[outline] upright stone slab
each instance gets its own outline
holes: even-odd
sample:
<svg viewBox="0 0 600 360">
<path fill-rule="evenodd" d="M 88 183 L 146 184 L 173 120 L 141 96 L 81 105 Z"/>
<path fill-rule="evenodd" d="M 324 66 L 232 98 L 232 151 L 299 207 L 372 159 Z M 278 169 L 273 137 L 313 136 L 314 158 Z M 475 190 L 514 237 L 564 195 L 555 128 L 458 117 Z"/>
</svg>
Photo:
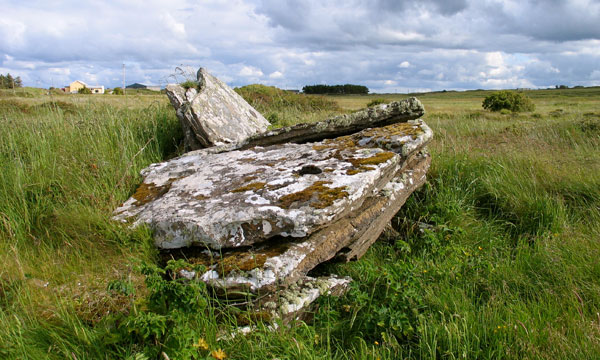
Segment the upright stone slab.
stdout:
<svg viewBox="0 0 600 360">
<path fill-rule="evenodd" d="M 171 84 L 166 87 L 166 93 L 175 109 L 185 134 L 185 146 L 187 150 L 192 150 L 219 145 L 243 142 L 249 137 L 266 131 L 269 123 L 260 113 L 253 108 L 239 95 L 228 86 L 202 68 L 197 71 L 197 82 L 195 87 L 185 88 L 177 84 Z"/>
</svg>

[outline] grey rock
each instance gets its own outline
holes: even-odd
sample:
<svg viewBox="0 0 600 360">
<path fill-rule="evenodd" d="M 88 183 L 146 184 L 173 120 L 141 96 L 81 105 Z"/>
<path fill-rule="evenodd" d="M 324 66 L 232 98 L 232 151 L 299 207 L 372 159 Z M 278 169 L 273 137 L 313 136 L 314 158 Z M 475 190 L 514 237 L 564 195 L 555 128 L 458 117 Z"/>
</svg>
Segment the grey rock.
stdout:
<svg viewBox="0 0 600 360">
<path fill-rule="evenodd" d="M 216 288 L 230 291 L 271 292 L 282 286 L 293 284 L 304 276 L 317 265 L 330 259 L 337 255 L 345 259 L 357 258 L 363 255 L 366 250 L 381 233 L 386 224 L 402 205 L 410 194 L 424 183 L 431 158 L 425 151 L 412 157 L 410 168 L 399 169 L 395 177 L 382 188 L 371 195 L 351 214 L 302 239 L 286 242 L 274 241 L 231 254 L 224 253 L 219 258 L 214 253 L 214 259 L 206 272 L 200 276 L 201 280 Z"/>
<path fill-rule="evenodd" d="M 367 128 L 381 127 L 400 122 L 404 122 L 422 117 L 426 113 L 422 104 L 417 98 L 412 97 L 401 101 L 397 101 L 368 108 L 349 114 L 340 115 L 320 122 L 299 124 L 270 131 L 251 136 L 238 145 L 238 148 L 248 148 L 254 146 L 266 146 L 290 142 L 295 143 L 302 143 L 327 139 L 355 133 Z"/>
<path fill-rule="evenodd" d="M 431 130 L 421 120 L 407 123 L 400 123 L 377 129 L 368 129 L 356 134 L 309 144 L 288 144 L 215 154 L 210 151 L 197 151 L 169 161 L 152 165 L 141 172 L 145 179 L 133 196 L 115 211 L 115 219 L 135 225 L 147 223 L 153 230 L 157 247 L 169 249 L 196 245 L 216 249 L 246 246 L 261 242 L 276 236 L 303 238 L 345 217 L 360 207 L 365 198 L 382 189 L 402 167 L 407 157 L 408 149 L 413 152 L 425 146 L 432 136 Z M 302 171 L 308 167 L 313 170 L 307 173 Z"/>
<path fill-rule="evenodd" d="M 239 95 L 224 83 L 210 74 L 205 69 L 200 68 L 197 73 L 197 86 L 187 89 L 177 84 L 171 84 L 166 87 L 166 93 L 175 109 L 183 129 L 186 149 L 191 150 L 220 145 L 243 142 L 246 138 L 266 131 L 269 123 L 260 113 L 253 108 Z"/>
</svg>

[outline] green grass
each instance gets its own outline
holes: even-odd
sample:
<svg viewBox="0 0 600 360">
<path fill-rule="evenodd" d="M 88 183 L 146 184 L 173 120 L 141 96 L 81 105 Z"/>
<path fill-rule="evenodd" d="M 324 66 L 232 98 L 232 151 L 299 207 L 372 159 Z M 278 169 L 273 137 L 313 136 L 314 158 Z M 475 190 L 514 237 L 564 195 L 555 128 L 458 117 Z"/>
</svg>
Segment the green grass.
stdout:
<svg viewBox="0 0 600 360">
<path fill-rule="evenodd" d="M 143 358 L 142 353 L 156 356 L 159 349 L 173 358 L 208 357 L 209 351 L 221 348 L 233 359 L 323 359 L 472 358 L 587 359 L 600 357 L 600 170 L 600 88 L 528 91 L 537 112 L 516 114 L 491 113 L 480 108 L 486 91 L 432 93 L 417 95 L 427 108 L 425 119 L 436 135 L 430 147 L 433 161 L 427 184 L 413 195 L 393 221 L 392 226 L 361 260 L 346 264 L 326 264 L 314 272 L 332 271 L 355 279 L 347 296 L 320 299 L 314 321 L 272 331 L 259 322 L 257 332 L 225 341 L 216 339 L 236 326 L 238 314 L 226 303 L 216 301 L 203 290 L 182 296 L 198 306 L 198 312 L 184 304 L 156 300 L 169 294 L 155 283 L 145 284 L 140 264 L 158 261 L 147 229 L 131 230 L 110 220 L 112 210 L 129 197 L 141 179 L 137 172 L 151 163 L 177 155 L 182 134 L 173 111 L 164 95 L 124 96 L 52 96 L 34 89 L 0 93 L 0 290 L 0 358 L 81 359 Z M 333 113 L 358 109 L 376 98 L 399 99 L 400 95 L 328 97 L 312 108 L 312 99 L 293 98 L 265 89 L 243 93 L 265 114 L 279 114 L 283 124 L 321 119 Z M 168 322 L 168 332 L 145 337 L 126 324 L 135 324 L 135 329 L 158 329 L 159 325 L 148 326 L 150 318 Z M 210 350 L 194 348 L 192 339 L 205 338 Z M 418 225 L 430 225 L 422 232 Z"/>
</svg>

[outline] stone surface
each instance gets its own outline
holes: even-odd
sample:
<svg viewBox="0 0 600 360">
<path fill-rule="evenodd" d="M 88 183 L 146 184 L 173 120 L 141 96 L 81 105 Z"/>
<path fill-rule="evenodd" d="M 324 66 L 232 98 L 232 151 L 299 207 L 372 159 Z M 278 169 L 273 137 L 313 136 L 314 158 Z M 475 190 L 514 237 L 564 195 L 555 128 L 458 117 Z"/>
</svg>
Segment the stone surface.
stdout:
<svg viewBox="0 0 600 360">
<path fill-rule="evenodd" d="M 316 278 L 308 276 L 303 277 L 293 284 L 270 294 L 257 301 L 254 306 L 254 312 L 266 315 L 270 320 L 281 319 L 284 325 L 294 320 L 300 320 L 310 309 L 312 303 L 319 297 L 323 295 L 330 296 L 342 296 L 348 289 L 349 285 L 352 280 L 350 277 L 339 277 L 336 275 L 330 275 Z"/>
<path fill-rule="evenodd" d="M 212 153 L 217 153 L 250 148 L 256 146 L 266 146 L 287 143 L 305 143 L 311 141 L 320 141 L 355 133 L 368 128 L 383 127 L 388 125 L 417 119 L 426 113 L 422 104 L 417 98 L 410 98 L 400 101 L 384 104 L 358 111 L 354 113 L 337 116 L 320 122 L 296 125 L 273 130 L 251 136 L 240 142 L 220 145 L 212 149 Z"/>
<path fill-rule="evenodd" d="M 395 177 L 382 189 L 367 198 L 359 208 L 350 215 L 322 229 L 303 239 L 282 242 L 278 238 L 250 249 L 242 249 L 229 253 L 206 253 L 204 259 L 192 259 L 208 265 L 209 269 L 200 276 L 201 280 L 216 288 L 232 291 L 268 292 L 293 283 L 304 276 L 317 265 L 338 255 L 348 259 L 362 256 L 370 244 L 378 237 L 389 220 L 397 211 L 411 193 L 425 182 L 427 172 L 430 162 L 430 156 L 426 153 L 419 153 L 412 160 L 411 169 L 399 169 Z"/>
<path fill-rule="evenodd" d="M 239 335 L 246 335 L 256 330 L 256 326 L 251 324 L 257 321 L 265 321 L 271 324 L 266 326 L 273 331 L 277 330 L 279 322 L 283 325 L 289 325 L 292 321 L 300 320 L 304 321 L 310 318 L 311 312 L 314 308 L 313 304 L 315 300 L 321 296 L 340 296 L 346 293 L 352 280 L 350 277 L 339 277 L 336 275 L 331 275 L 317 278 L 306 276 L 299 280 L 294 284 L 286 288 L 280 289 L 259 299 L 248 312 L 241 313 L 238 317 L 238 324 L 247 324 L 249 325 L 239 327 L 233 333 L 219 335 L 219 340 L 230 340 Z"/>
<path fill-rule="evenodd" d="M 251 245 L 276 236 L 302 238 L 346 216 L 360 207 L 365 198 L 384 187 L 402 166 L 407 154 L 423 147 L 431 138 L 433 132 L 421 121 L 412 121 L 375 129 L 370 129 L 351 135 L 309 144 L 288 144 L 215 154 L 210 151 L 197 151 L 170 161 L 153 165 L 142 171 L 144 182 L 139 186 L 134 195 L 115 211 L 115 219 L 136 224 L 147 223 L 153 229 L 156 245 L 162 248 L 174 248 L 196 245 L 217 249 Z"/>
<path fill-rule="evenodd" d="M 246 138 L 266 131 L 269 123 L 260 113 L 253 108 L 239 95 L 224 83 L 210 74 L 205 69 L 200 68 L 197 73 L 197 86 L 186 89 L 179 84 L 171 84 L 166 87 L 166 93 L 175 109 L 183 129 L 186 149 L 191 150 L 219 145 L 243 142 Z"/>
</svg>

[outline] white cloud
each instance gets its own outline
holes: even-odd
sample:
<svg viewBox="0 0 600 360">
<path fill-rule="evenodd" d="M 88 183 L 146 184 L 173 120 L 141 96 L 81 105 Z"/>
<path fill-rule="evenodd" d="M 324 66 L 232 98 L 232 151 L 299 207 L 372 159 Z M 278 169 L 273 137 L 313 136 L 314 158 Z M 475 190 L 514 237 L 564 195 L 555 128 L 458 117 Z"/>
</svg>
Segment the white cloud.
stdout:
<svg viewBox="0 0 600 360">
<path fill-rule="evenodd" d="M 34 2 L 4 0 L 0 17 L 0 68 L 22 77 L 26 85 L 51 86 L 94 75 L 98 82 L 111 87 L 121 83 L 121 63 L 127 63 L 127 82 L 166 83 L 178 65 L 204 66 L 231 85 L 238 86 L 253 82 L 266 82 L 281 87 L 296 88 L 315 83 L 352 83 L 368 85 L 373 91 L 397 89 L 459 89 L 531 85 L 538 86 L 592 84 L 598 75 L 600 59 L 600 2 L 588 0 L 553 1 L 545 2 L 536 0 L 508 1 L 426 0 L 419 2 L 380 0 L 321 1 L 307 0 L 301 2 L 266 0 L 209 0 L 201 2 L 147 0 L 88 2 Z"/>
<path fill-rule="evenodd" d="M 279 79 L 283 77 L 283 74 L 281 72 L 277 71 L 276 71 L 269 74 L 269 78 L 274 79 Z"/>
<path fill-rule="evenodd" d="M 263 76 L 263 72 L 259 69 L 255 67 L 249 66 L 243 66 L 239 72 L 238 75 L 245 77 L 259 77 Z"/>
</svg>

